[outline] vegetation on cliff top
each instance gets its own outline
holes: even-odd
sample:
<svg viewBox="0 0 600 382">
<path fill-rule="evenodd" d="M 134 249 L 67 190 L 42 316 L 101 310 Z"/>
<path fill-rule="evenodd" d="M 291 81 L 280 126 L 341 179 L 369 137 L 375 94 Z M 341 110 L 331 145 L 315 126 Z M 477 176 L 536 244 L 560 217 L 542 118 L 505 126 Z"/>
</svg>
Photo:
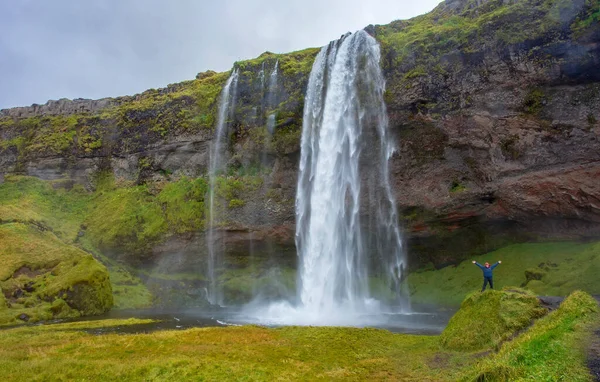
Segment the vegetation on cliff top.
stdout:
<svg viewBox="0 0 600 382">
<path fill-rule="evenodd" d="M 429 86 L 433 83 L 444 84 L 451 78 L 459 74 L 466 66 L 479 64 L 489 52 L 507 56 L 519 51 L 536 62 L 554 59 L 540 47 L 562 40 L 583 38 L 598 28 L 600 17 L 600 2 L 593 0 L 572 1 L 568 0 L 526 0 L 509 2 L 501 0 L 473 1 L 466 0 L 461 2 L 443 3 L 431 12 L 408 20 L 401 20 L 375 27 L 375 34 L 382 47 L 382 63 L 389 83 L 386 100 L 399 99 L 401 94 L 414 87 Z M 453 93 L 451 99 L 431 99 L 419 98 L 417 107 L 431 112 L 432 117 L 444 112 L 462 109 L 470 104 L 470 100 L 459 96 L 458 92 Z M 487 80 L 486 68 L 477 68 L 477 75 Z M 426 76 L 428 85 L 421 83 Z"/>
<path fill-rule="evenodd" d="M 119 379 L 170 380 L 226 379 L 263 380 L 285 379 L 298 380 L 434 380 L 438 381 L 477 380 L 554 380 L 585 381 L 591 379 L 585 364 L 583 349 L 590 324 L 597 320 L 597 303 L 585 293 L 577 292 L 563 302 L 559 309 L 543 318 L 515 338 L 504 343 L 497 352 L 479 353 L 446 350 L 441 345 L 440 337 L 393 334 L 385 330 L 371 329 L 312 327 L 289 327 L 270 329 L 253 326 L 191 329 L 182 331 L 164 331 L 147 334 L 89 334 L 86 330 L 103 326 L 135 325 L 143 321 L 100 321 L 33 327 L 23 327 L 0 331 L 0 377 L 19 380 L 78 379 L 109 380 Z M 465 321 L 463 330 L 473 329 Z"/>
<path fill-rule="evenodd" d="M 151 89 L 137 95 L 116 98 L 113 105 L 94 113 L 77 113 L 66 115 L 50 115 L 22 118 L 0 117 L 0 151 L 11 149 L 17 150 L 20 165 L 28 158 L 43 154 L 59 154 L 66 157 L 84 157 L 103 152 L 129 152 L 138 150 L 145 143 L 161 141 L 165 137 L 185 133 L 196 133 L 203 130 L 212 130 L 216 123 L 219 95 L 230 73 L 205 72 L 194 80 L 186 81 L 160 89 Z M 279 61 L 282 78 L 279 101 L 269 111 L 281 116 L 293 116 L 295 121 L 301 121 L 304 88 L 302 84 L 307 81 L 317 49 L 313 48 L 286 54 L 265 54 L 256 59 L 238 62 L 233 65 L 243 71 L 240 82 L 256 85 L 260 68 L 266 61 Z M 261 105 L 264 90 L 255 92 L 248 90 L 242 91 L 234 118 L 244 122 L 234 124 L 244 129 L 233 134 L 239 135 L 251 128 L 264 126 L 263 120 L 251 121 L 243 117 L 249 104 Z M 286 144 L 278 141 L 287 139 L 276 134 L 272 146 L 276 148 Z M 119 139 L 114 138 L 115 132 Z"/>
</svg>

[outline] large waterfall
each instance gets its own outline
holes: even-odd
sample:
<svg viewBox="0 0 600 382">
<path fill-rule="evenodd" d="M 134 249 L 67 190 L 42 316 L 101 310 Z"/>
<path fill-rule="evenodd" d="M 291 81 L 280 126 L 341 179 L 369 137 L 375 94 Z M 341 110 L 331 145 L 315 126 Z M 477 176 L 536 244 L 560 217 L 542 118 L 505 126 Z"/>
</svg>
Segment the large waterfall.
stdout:
<svg viewBox="0 0 600 382">
<path fill-rule="evenodd" d="M 222 91 L 219 106 L 219 111 L 217 125 L 215 131 L 215 137 L 211 146 L 209 176 L 209 197 L 207 241 L 208 251 L 208 259 L 207 270 L 208 282 L 207 299 L 211 304 L 222 305 L 223 296 L 221 288 L 218 281 L 218 268 L 221 266 L 223 253 L 222 242 L 217 236 L 215 226 L 217 219 L 215 205 L 215 193 L 216 179 L 220 171 L 224 169 L 225 164 L 223 160 L 223 142 L 226 142 L 228 134 L 228 122 L 234 111 L 235 107 L 236 93 L 238 78 L 238 70 L 234 69 L 231 74 Z"/>
<path fill-rule="evenodd" d="M 300 166 L 296 203 L 296 243 L 300 262 L 298 282 L 298 300 L 294 303 L 274 303 L 266 310 L 267 320 L 287 324 L 311 324 L 360 325 L 366 315 L 375 315 L 382 312 L 386 304 L 398 306 L 401 299 L 399 287 L 404 267 L 404 256 L 396 209 L 389 181 L 388 161 L 394 150 L 388 136 L 388 119 L 383 97 L 385 83 L 380 67 L 380 50 L 376 40 L 363 30 L 353 34 L 349 34 L 321 49 L 313 66 L 305 99 Z M 388 293 L 384 304 L 373 295 L 372 285 L 385 285 L 381 288 Z"/>
</svg>

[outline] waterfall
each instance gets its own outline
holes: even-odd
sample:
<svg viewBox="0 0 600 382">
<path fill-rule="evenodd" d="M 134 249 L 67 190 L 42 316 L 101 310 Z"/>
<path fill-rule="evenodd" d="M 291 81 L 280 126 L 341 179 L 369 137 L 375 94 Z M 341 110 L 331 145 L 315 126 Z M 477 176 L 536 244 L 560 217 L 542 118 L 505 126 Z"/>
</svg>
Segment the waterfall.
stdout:
<svg viewBox="0 0 600 382">
<path fill-rule="evenodd" d="M 390 305 L 397 307 L 403 300 L 399 288 L 405 262 L 397 211 L 389 179 L 388 161 L 395 150 L 388 133 L 388 118 L 384 101 L 385 81 L 380 68 L 380 49 L 377 41 L 363 30 L 352 34 L 348 34 L 322 48 L 313 65 L 305 98 L 299 174 L 296 201 L 296 244 L 299 260 L 297 301 L 273 303 L 263 311 L 263 321 L 285 324 L 338 325 L 370 325 L 383 317 L 382 312 L 391 312 Z M 388 293 L 387 297 L 376 296 L 370 288 L 375 279 Z"/>
<path fill-rule="evenodd" d="M 296 240 L 301 262 L 299 299 L 307 310 L 321 311 L 342 305 L 353 311 L 365 310 L 371 298 L 368 278 L 369 258 L 375 258 L 385 272 L 382 276 L 396 287 L 399 283 L 404 262 L 401 236 L 397 221 L 397 213 L 389 181 L 388 161 L 394 150 L 388 138 L 388 118 L 383 97 L 385 82 L 380 67 L 380 50 L 376 40 L 362 30 L 331 43 L 320 52 L 313 66 L 306 95 L 299 178 L 296 202 L 297 229 Z M 363 214 L 372 215 L 370 224 L 360 221 Z M 367 185 L 361 184 L 361 175 L 369 180 Z M 360 205 L 366 200 L 370 202 L 368 206 Z M 365 191 L 369 197 L 361 197 Z"/>
<path fill-rule="evenodd" d="M 267 97 L 267 108 L 271 109 L 278 105 L 278 92 L 277 94 L 278 86 L 278 75 L 279 61 L 277 60 L 275 64 L 274 68 L 269 78 L 268 90 Z M 267 128 L 269 136 L 274 134 L 275 125 L 276 119 L 276 113 L 270 113 L 267 118 Z M 267 138 L 270 140 L 270 137 Z"/>
<path fill-rule="evenodd" d="M 209 190 L 208 227 L 206 240 L 208 248 L 208 262 L 207 269 L 208 283 L 207 298 L 211 304 L 221 305 L 223 297 L 218 281 L 217 269 L 221 266 L 223 251 L 222 242 L 215 231 L 216 216 L 215 205 L 215 191 L 216 179 L 220 171 L 224 170 L 225 166 L 223 162 L 223 142 L 226 142 L 228 135 L 228 123 L 235 110 L 235 106 L 238 77 L 238 70 L 234 69 L 222 90 L 218 110 L 218 119 L 210 152 L 209 177 Z"/>
</svg>

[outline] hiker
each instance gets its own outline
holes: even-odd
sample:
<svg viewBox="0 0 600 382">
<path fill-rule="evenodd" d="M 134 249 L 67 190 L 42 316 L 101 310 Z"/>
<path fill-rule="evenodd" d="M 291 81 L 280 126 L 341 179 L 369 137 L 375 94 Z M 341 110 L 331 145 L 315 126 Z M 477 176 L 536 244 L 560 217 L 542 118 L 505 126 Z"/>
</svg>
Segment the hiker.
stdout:
<svg viewBox="0 0 600 382">
<path fill-rule="evenodd" d="M 485 291 L 487 284 L 489 283 L 491 289 L 493 289 L 493 269 L 500 264 L 501 264 L 501 261 L 499 261 L 493 265 L 490 266 L 489 262 L 485 262 L 484 266 L 474 261 L 471 262 L 476 265 L 480 268 L 481 268 L 483 272 L 484 280 L 483 286 L 481 292 Z"/>
</svg>

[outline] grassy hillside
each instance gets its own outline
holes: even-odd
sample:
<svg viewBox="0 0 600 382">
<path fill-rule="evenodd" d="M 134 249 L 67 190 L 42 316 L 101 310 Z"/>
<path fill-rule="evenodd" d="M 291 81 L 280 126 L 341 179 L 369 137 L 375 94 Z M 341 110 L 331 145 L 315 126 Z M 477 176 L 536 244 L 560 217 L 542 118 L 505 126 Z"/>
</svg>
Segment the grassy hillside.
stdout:
<svg viewBox="0 0 600 382">
<path fill-rule="evenodd" d="M 77 317 L 84 315 L 92 315 L 104 313 L 112 307 L 113 299 L 111 286 L 106 268 L 96 261 L 92 256 L 73 246 L 64 243 L 50 231 L 37 226 L 18 223 L 6 223 L 0 225 L 0 260 L 2 264 L 0 271 L 0 289 L 4 299 L 0 303 L 0 325 L 28 321 L 48 320 L 54 318 Z"/>
<path fill-rule="evenodd" d="M 497 290 L 508 285 L 522 286 L 539 295 L 565 296 L 576 290 L 584 290 L 592 294 L 600 294 L 600 284 L 598 280 L 598 271 L 600 271 L 600 242 L 585 243 L 563 242 L 551 242 L 549 243 L 529 243 L 512 245 L 472 259 L 482 264 L 487 261 L 493 263 L 501 259 L 502 263 L 494 271 L 494 285 Z M 431 270 L 416 272 L 409 275 L 408 282 L 411 298 L 415 302 L 458 306 L 467 294 L 481 289 L 483 279 L 481 270 L 468 260 L 456 266 L 451 266 L 438 270 Z"/>
</svg>

